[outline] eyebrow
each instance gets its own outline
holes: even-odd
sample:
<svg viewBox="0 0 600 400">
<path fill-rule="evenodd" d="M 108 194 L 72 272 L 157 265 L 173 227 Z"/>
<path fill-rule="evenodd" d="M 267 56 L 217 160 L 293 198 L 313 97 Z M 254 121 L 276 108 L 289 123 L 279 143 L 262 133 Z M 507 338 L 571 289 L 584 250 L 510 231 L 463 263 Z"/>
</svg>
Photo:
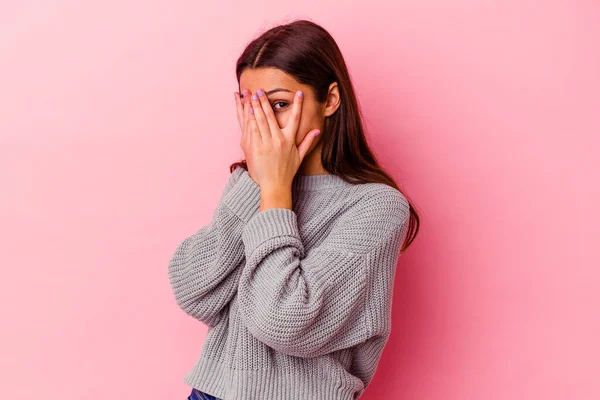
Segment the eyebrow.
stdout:
<svg viewBox="0 0 600 400">
<path fill-rule="evenodd" d="M 267 96 L 274 93 L 282 91 L 285 92 L 289 92 L 291 93 L 292 91 L 287 89 L 281 88 L 277 88 L 272 90 L 271 90 L 267 92 L 266 93 Z"/>
</svg>

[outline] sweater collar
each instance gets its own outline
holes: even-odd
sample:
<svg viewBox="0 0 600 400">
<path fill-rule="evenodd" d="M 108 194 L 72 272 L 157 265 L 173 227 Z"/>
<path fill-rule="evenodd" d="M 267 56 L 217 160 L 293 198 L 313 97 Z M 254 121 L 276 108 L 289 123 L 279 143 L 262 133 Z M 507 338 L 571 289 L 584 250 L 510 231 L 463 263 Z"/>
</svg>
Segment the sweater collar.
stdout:
<svg viewBox="0 0 600 400">
<path fill-rule="evenodd" d="M 293 187 L 298 191 L 311 191 L 323 189 L 340 186 L 351 185 L 345 181 L 340 177 L 336 175 L 327 173 L 328 174 L 324 174 L 306 175 L 296 174 L 293 181 Z"/>
</svg>

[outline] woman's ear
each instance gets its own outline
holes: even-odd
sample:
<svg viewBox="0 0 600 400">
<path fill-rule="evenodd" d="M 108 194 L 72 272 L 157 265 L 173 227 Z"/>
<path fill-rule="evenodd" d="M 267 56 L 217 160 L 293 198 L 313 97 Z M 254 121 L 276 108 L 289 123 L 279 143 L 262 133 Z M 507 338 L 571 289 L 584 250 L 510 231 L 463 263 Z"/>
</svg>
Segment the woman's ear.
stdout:
<svg viewBox="0 0 600 400">
<path fill-rule="evenodd" d="M 324 112 L 324 117 L 330 116 L 335 113 L 335 111 L 339 108 L 341 101 L 337 82 L 333 82 L 329 87 L 327 99 Z"/>
</svg>

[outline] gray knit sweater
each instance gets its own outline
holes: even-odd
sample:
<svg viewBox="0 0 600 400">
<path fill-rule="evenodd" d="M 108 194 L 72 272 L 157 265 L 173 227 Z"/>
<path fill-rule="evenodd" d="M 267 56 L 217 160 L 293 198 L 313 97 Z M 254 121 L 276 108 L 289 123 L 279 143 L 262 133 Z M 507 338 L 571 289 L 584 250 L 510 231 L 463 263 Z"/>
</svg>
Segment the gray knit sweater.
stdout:
<svg viewBox="0 0 600 400">
<path fill-rule="evenodd" d="M 184 377 L 184 383 L 222 399 L 281 400 L 341 400 L 356 399 L 362 394 L 373 377 L 384 347 L 390 335 L 393 285 L 401 245 L 407 231 L 409 211 L 407 199 L 396 189 L 381 183 L 351 184 L 332 174 L 295 176 L 292 188 L 293 209 L 275 208 L 259 212 L 261 190 L 245 169 L 239 167 L 231 174 L 210 223 L 181 242 L 169 263 L 168 274 L 177 304 L 184 311 L 209 327 L 198 361 Z"/>
</svg>

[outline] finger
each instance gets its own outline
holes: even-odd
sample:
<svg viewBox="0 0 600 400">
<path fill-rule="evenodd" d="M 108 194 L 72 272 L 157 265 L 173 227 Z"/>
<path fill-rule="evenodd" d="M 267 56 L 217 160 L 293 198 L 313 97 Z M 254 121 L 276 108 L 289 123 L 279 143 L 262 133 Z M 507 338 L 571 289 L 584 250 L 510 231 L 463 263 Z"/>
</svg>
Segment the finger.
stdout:
<svg viewBox="0 0 600 400">
<path fill-rule="evenodd" d="M 268 140 L 271 138 L 271 134 L 270 127 L 267 120 L 262 107 L 261 102 L 258 98 L 258 93 L 263 93 L 264 98 L 264 92 L 260 89 L 251 97 L 253 114 L 257 124 L 262 140 Z"/>
<path fill-rule="evenodd" d="M 249 143 L 254 144 L 262 142 L 262 136 L 260 131 L 255 117 L 254 116 L 253 108 L 250 106 L 250 111 L 248 117 L 247 124 L 248 128 L 248 132 L 247 132 Z"/>
<path fill-rule="evenodd" d="M 243 118 L 244 120 L 243 113 L 243 107 L 240 96 L 238 92 L 234 92 L 234 95 L 236 106 L 237 117 L 240 128 L 243 132 Z"/>
<path fill-rule="evenodd" d="M 245 152 L 246 147 L 248 142 L 246 132 L 247 131 L 246 124 L 245 110 L 244 105 L 246 101 L 243 96 L 246 91 L 242 91 L 241 93 L 235 93 L 236 99 L 236 107 L 238 120 L 241 132 L 240 145 Z"/>
<path fill-rule="evenodd" d="M 245 139 L 244 139 L 247 143 L 248 141 L 247 133 L 248 131 L 248 123 L 249 117 L 250 103 L 249 99 L 250 91 L 246 89 L 242 91 L 243 95 L 242 104 L 243 102 L 243 131 L 244 131 L 243 135 Z"/>
<path fill-rule="evenodd" d="M 236 104 L 237 116 L 241 132 L 240 144 L 243 150 L 248 147 L 247 146 L 246 124 L 245 120 L 246 120 L 244 113 L 244 101 L 239 93 L 234 93 L 236 100 Z M 246 91 L 242 91 L 243 95 Z"/>
<path fill-rule="evenodd" d="M 302 91 L 298 91 L 294 97 L 292 108 L 292 112 L 289 120 L 284 129 L 282 130 L 287 137 L 291 138 L 295 138 L 298 129 L 301 116 L 301 112 L 303 100 L 303 95 Z"/>
<path fill-rule="evenodd" d="M 271 134 L 273 135 L 280 130 L 280 127 L 268 98 L 262 90 L 258 90 L 257 93 L 260 103 L 263 112 L 265 116 L 270 129 Z"/>
<path fill-rule="evenodd" d="M 305 137 L 302 142 L 298 147 L 298 152 L 300 160 L 301 161 L 303 160 L 313 142 L 320 133 L 320 129 L 314 129 L 309 132 Z"/>
</svg>

